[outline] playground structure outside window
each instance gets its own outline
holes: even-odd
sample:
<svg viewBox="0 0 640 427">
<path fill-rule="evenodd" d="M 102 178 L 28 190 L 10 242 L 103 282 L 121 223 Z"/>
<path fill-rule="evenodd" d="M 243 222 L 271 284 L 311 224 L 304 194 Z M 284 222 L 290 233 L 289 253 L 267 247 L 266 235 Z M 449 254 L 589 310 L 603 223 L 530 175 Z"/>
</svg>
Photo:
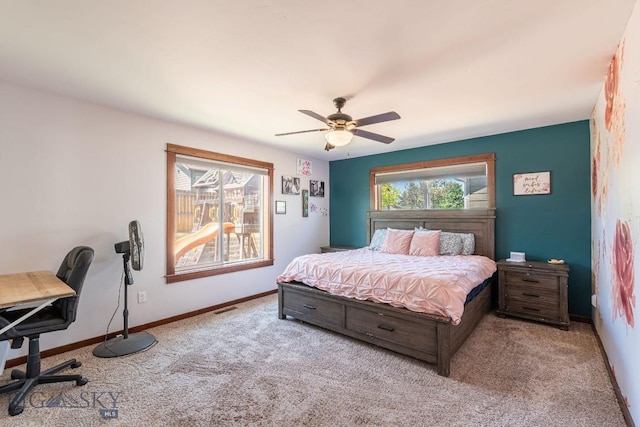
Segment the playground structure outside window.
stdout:
<svg viewBox="0 0 640 427">
<path fill-rule="evenodd" d="M 260 161 L 171 144 L 167 144 L 167 205 L 166 280 L 170 283 L 243 270 L 273 265 L 273 222 L 271 204 L 273 189 L 273 164 Z"/>
</svg>

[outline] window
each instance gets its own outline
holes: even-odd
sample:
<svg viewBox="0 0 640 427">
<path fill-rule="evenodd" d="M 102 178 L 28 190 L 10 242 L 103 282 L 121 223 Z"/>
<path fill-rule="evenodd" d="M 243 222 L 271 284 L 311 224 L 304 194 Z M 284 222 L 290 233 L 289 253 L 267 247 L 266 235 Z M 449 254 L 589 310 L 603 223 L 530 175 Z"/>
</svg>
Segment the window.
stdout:
<svg viewBox="0 0 640 427">
<path fill-rule="evenodd" d="M 494 183 L 494 153 L 486 154 L 381 167 L 370 169 L 370 180 L 371 209 L 379 210 L 459 209 L 490 208 L 495 207 Z"/>
<path fill-rule="evenodd" d="M 167 283 L 273 265 L 272 222 L 271 201 L 273 185 L 273 164 L 264 162 L 169 144 L 167 148 Z"/>
</svg>

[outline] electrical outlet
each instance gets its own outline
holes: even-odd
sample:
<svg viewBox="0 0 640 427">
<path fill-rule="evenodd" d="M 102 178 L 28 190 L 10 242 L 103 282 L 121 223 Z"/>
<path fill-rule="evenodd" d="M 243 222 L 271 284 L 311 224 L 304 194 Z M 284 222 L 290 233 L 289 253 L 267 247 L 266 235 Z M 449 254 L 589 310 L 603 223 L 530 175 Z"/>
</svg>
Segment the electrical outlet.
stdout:
<svg viewBox="0 0 640 427">
<path fill-rule="evenodd" d="M 146 297 L 146 293 L 145 291 L 141 291 L 137 293 L 138 303 L 145 303 L 147 299 Z"/>
</svg>

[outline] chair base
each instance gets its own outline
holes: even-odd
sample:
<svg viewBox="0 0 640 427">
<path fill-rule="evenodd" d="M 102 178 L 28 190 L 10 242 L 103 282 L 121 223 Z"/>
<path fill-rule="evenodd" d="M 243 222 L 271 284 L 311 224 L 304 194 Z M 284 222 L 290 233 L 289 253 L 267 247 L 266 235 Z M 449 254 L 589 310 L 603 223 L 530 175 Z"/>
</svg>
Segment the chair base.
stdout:
<svg viewBox="0 0 640 427">
<path fill-rule="evenodd" d="M 82 362 L 72 359 L 47 370 L 33 377 L 28 377 L 26 372 L 19 370 L 13 370 L 11 374 L 11 378 L 18 381 L 0 387 L 0 395 L 18 390 L 17 394 L 11 399 L 8 409 L 8 413 L 11 417 L 23 413 L 24 407 L 23 402 L 28 393 L 38 384 L 75 381 L 77 386 L 87 385 L 88 379 L 81 375 L 53 375 L 56 373 L 69 367 L 74 369 L 80 367 Z"/>
</svg>

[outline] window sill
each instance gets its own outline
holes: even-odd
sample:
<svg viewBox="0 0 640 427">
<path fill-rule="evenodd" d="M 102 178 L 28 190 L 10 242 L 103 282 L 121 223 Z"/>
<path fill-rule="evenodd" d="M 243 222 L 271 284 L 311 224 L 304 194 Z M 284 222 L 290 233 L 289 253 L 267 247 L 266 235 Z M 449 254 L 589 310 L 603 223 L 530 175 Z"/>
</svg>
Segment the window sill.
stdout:
<svg viewBox="0 0 640 427">
<path fill-rule="evenodd" d="M 269 266 L 273 265 L 274 263 L 273 259 L 269 260 L 263 260 L 255 262 L 232 265 L 203 270 L 186 272 L 175 274 L 169 274 L 165 276 L 167 284 L 172 283 L 201 278 L 234 272 Z"/>
</svg>

